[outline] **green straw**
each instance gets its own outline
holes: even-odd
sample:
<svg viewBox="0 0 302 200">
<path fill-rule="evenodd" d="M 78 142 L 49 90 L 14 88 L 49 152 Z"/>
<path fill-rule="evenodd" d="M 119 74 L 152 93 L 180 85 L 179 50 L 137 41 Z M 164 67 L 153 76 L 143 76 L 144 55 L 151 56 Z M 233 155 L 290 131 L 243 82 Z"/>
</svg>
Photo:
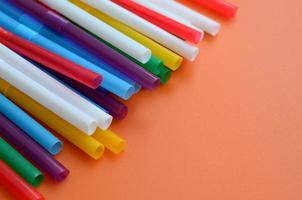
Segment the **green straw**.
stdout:
<svg viewBox="0 0 302 200">
<path fill-rule="evenodd" d="M 159 77 L 162 84 L 166 84 L 170 79 L 172 75 L 172 71 L 169 69 L 165 67 L 163 67 L 159 74 L 157 76 Z"/>
<path fill-rule="evenodd" d="M 124 52 L 117 48 L 112 45 L 106 41 L 102 39 L 90 32 L 84 29 L 83 30 L 92 35 L 97 39 L 108 46 L 121 54 L 129 59 L 135 63 L 139 65 L 151 73 L 160 78 L 162 84 L 166 84 L 171 77 L 172 73 L 172 71 L 165 67 L 162 60 L 157 57 L 153 55 L 151 57 L 149 61 L 145 64 L 141 63 Z"/>
<path fill-rule="evenodd" d="M 27 182 L 34 187 L 38 187 L 44 178 L 44 175 L 35 167 L 20 154 L 11 146 L 1 138 L 0 139 L 0 159 L 2 160 L 8 165 Z"/>
</svg>

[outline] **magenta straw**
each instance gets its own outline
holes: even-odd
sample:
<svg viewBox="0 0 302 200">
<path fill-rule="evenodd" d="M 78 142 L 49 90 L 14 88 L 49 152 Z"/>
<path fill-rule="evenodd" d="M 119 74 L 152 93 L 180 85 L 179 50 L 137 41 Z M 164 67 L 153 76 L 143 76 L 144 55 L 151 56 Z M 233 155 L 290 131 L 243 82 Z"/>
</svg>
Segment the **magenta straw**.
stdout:
<svg viewBox="0 0 302 200">
<path fill-rule="evenodd" d="M 0 136 L 13 146 L 22 154 L 28 159 L 34 163 L 37 167 L 47 174 L 56 181 L 60 182 L 64 180 L 69 174 L 69 170 L 67 169 L 60 163 L 55 159 L 46 151 L 29 137 L 25 133 L 9 120 L 4 116 L 0 113 Z"/>
<path fill-rule="evenodd" d="M 107 64 L 123 73 L 131 79 L 136 82 L 144 88 L 151 90 L 160 85 L 160 79 L 147 71 L 143 68 L 119 53 L 109 47 L 84 31 L 78 27 L 55 12 L 47 8 L 43 5 L 33 0 L 9 0 L 18 6 L 24 9 L 41 21 L 47 26 L 51 28 L 76 42 L 83 47 L 88 51 L 94 55 L 100 58 L 107 63 Z"/>
</svg>

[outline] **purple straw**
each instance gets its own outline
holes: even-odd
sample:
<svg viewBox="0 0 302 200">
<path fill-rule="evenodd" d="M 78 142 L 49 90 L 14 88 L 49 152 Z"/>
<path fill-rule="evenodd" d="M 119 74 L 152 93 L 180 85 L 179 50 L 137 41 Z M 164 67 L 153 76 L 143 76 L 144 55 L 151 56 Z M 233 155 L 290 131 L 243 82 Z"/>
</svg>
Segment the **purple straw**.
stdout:
<svg viewBox="0 0 302 200">
<path fill-rule="evenodd" d="M 106 110 L 107 110 L 110 115 L 119 120 L 123 120 L 127 115 L 128 111 L 128 107 L 111 96 L 103 91 L 99 90 L 94 90 L 87 87 L 81 84 L 79 84 L 72 80 L 62 76 L 60 79 L 81 93 L 100 106 Z"/>
<path fill-rule="evenodd" d="M 64 180 L 69 174 L 69 170 L 67 169 L 60 163 L 55 159 L 46 151 L 35 142 L 13 123 L 0 113 L 0 134 L 6 141 L 12 145 L 28 159 L 32 161 L 36 166 L 46 173 L 55 180 L 59 182 Z"/>
<path fill-rule="evenodd" d="M 153 89 L 160 84 L 160 79 L 147 71 L 143 68 L 119 53 L 109 47 L 95 38 L 84 31 L 72 23 L 53 11 L 47 8 L 43 5 L 33 0 L 10 0 L 20 7 L 24 9 L 48 26 L 60 33 L 76 42 L 83 47 L 88 51 L 94 55 L 100 58 L 104 61 L 109 65 L 115 68 L 123 73 L 143 87 L 150 90 Z"/>
<path fill-rule="evenodd" d="M 95 103 L 103 108 L 108 111 L 108 113 L 118 120 L 122 120 L 127 116 L 128 112 L 128 107 L 124 104 L 114 98 L 104 91 L 99 89 L 95 90 L 85 86 L 82 84 L 76 82 L 69 78 L 55 72 L 55 71 L 51 70 L 47 70 L 47 71 L 55 76 L 60 80 L 64 82 L 77 91 L 87 97 Z M 34 63 L 38 66 L 42 66 L 40 64 L 36 63 Z"/>
</svg>

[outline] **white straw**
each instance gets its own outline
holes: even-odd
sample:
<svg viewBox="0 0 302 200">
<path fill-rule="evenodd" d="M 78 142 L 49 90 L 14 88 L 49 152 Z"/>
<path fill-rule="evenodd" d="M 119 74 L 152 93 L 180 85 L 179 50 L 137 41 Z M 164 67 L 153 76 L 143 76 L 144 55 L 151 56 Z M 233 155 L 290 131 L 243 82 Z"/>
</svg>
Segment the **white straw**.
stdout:
<svg viewBox="0 0 302 200">
<path fill-rule="evenodd" d="M 92 131 L 96 125 L 94 119 L 84 113 L 82 113 L 77 109 L 60 98 L 47 90 L 42 86 L 26 76 L 22 73 L 17 70 L 12 66 L 0 59 L 0 77 L 11 84 L 15 87 L 32 98 L 64 119 L 69 122 L 75 125 L 82 130 L 88 131 Z"/>
<path fill-rule="evenodd" d="M 27 61 L 6 47 L 0 44 L 0 53 L 4 61 L 12 66 L 21 73 L 33 80 L 38 84 L 42 86 L 66 102 L 92 118 L 95 122 L 96 126 L 100 127 L 101 129 L 105 130 L 111 125 L 112 117 L 101 109 L 85 99 L 62 84 Z M 92 134 L 96 128 L 96 127 L 90 130 L 86 130 L 87 134 Z"/>
<path fill-rule="evenodd" d="M 173 13 L 179 17 L 189 22 L 193 25 L 197 27 L 214 36 L 219 32 L 221 27 L 220 23 L 217 22 L 181 4 L 173 0 L 133 0 L 140 3 L 144 3 L 148 2 L 149 4 L 151 3 L 160 7 L 167 12 Z"/>
<path fill-rule="evenodd" d="M 93 16 L 83 10 L 69 2 L 65 0 L 39 0 L 42 2 L 63 15 L 89 31 L 111 44 L 127 54 L 142 63 L 147 63 L 151 57 L 152 53 L 150 49 L 149 49 L 132 39 L 120 32 L 110 26 Z"/>
<path fill-rule="evenodd" d="M 175 13 L 169 11 L 153 3 L 148 0 L 132 0 L 139 4 L 155 11 L 170 18 L 194 29 L 199 31 L 203 31 L 203 30 L 195 26 L 190 22 L 182 17 L 183 16 L 179 16 Z"/>
<path fill-rule="evenodd" d="M 175 36 L 165 31 L 160 28 L 127 10 L 108 0 L 96 1 L 98 0 L 80 0 L 86 3 L 92 7 L 93 7 L 125 24 L 152 39 L 165 46 L 180 55 L 191 61 L 195 59 L 199 52 L 198 48 L 189 44 Z"/>
</svg>

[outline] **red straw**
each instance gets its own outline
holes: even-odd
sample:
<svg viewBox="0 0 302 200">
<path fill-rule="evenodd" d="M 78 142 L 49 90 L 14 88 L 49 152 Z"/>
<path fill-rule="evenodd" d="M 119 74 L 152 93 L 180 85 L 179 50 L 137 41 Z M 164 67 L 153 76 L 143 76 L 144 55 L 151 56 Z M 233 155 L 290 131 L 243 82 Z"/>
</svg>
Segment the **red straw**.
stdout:
<svg viewBox="0 0 302 200">
<path fill-rule="evenodd" d="M 7 190 L 11 192 L 17 199 L 24 200 L 43 200 L 44 198 L 33 188 L 28 184 L 11 169 L 1 160 L 0 161 L 0 185 L 1 185 L 5 186 Z"/>
<path fill-rule="evenodd" d="M 226 0 L 194 0 L 194 1 L 207 8 L 214 11 L 223 16 L 228 18 L 233 17 L 236 13 L 238 9 L 239 8 L 235 5 L 225 1 Z"/>
<path fill-rule="evenodd" d="M 196 44 L 202 40 L 203 36 L 203 32 L 190 27 L 175 20 L 155 11 L 144 6 L 133 1 L 127 0 L 112 0 L 112 1 L 130 11 L 134 13 L 148 21 L 169 32 L 174 35 L 175 35 L 184 40 L 189 41 Z"/>
<path fill-rule="evenodd" d="M 94 72 L 72 62 L 49 51 L 18 36 L 10 32 L 9 32 L 2 28 L 0 28 L 0 43 L 2 43 L 9 48 L 23 56 L 43 65 L 48 68 L 74 80 L 88 87 L 95 89 L 100 86 L 102 80 L 102 76 Z"/>
</svg>

